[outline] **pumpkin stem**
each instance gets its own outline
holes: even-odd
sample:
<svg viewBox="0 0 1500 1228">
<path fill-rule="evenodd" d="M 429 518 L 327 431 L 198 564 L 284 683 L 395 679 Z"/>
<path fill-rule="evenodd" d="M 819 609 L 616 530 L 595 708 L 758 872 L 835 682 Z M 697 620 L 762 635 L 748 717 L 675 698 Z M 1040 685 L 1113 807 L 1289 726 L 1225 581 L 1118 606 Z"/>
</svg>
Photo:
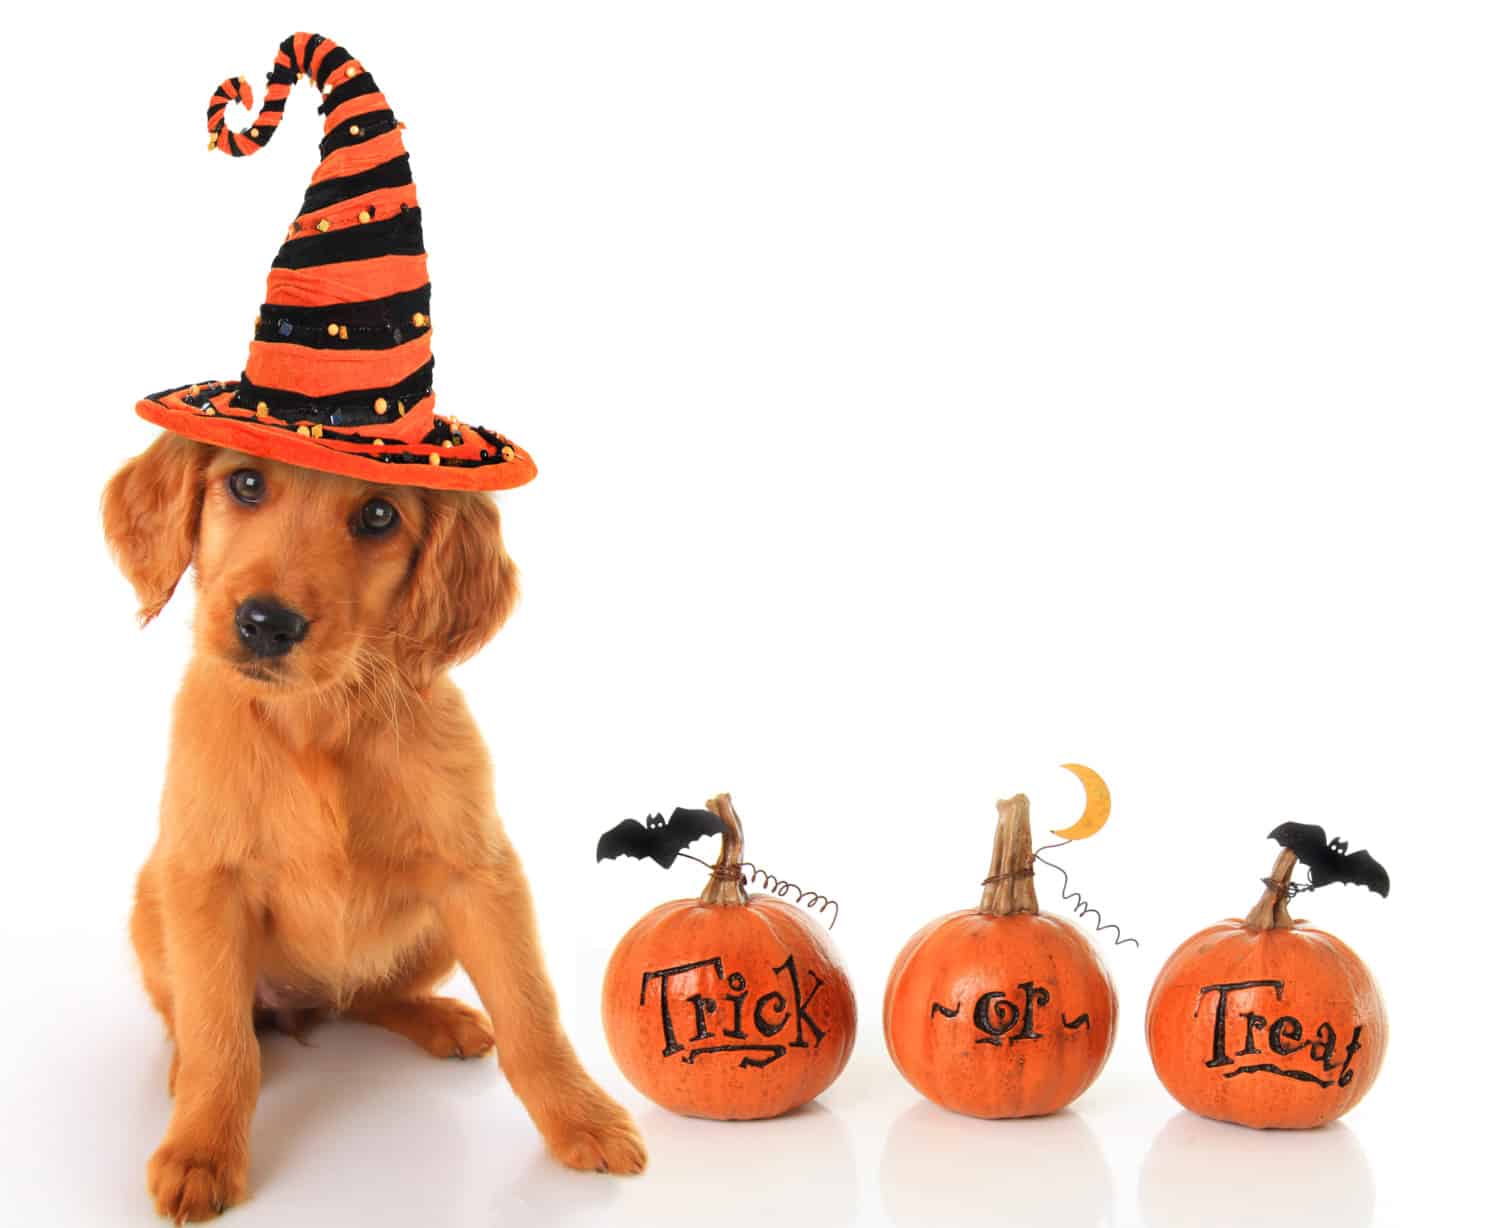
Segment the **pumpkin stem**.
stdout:
<svg viewBox="0 0 1500 1228">
<path fill-rule="evenodd" d="M 984 882 L 979 912 L 986 915 L 1001 916 L 1022 913 L 1036 914 L 1039 910 L 1033 878 L 1033 852 L 1029 813 L 1029 800 L 1023 793 L 997 802 L 998 816 L 989 875 Z"/>
<path fill-rule="evenodd" d="M 745 906 L 749 898 L 744 888 L 741 867 L 743 852 L 743 833 L 741 824 L 728 793 L 722 793 L 707 801 L 706 806 L 724 822 L 725 830 L 721 838 L 721 850 L 708 882 L 698 900 L 704 905 Z"/>
<path fill-rule="evenodd" d="M 1287 907 L 1288 889 L 1293 871 L 1297 863 L 1297 856 L 1289 849 L 1281 849 L 1270 876 L 1264 880 L 1265 892 L 1245 919 L 1245 925 L 1249 928 L 1259 930 L 1278 928 L 1291 928 L 1296 924 Z"/>
</svg>

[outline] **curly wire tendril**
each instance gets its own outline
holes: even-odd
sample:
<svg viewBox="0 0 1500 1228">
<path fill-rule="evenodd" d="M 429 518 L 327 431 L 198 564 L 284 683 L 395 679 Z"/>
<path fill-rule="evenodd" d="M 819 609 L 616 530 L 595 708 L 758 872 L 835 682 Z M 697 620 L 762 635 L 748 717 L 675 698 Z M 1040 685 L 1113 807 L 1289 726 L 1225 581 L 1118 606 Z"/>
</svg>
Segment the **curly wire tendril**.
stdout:
<svg viewBox="0 0 1500 1228">
<path fill-rule="evenodd" d="M 1310 892 L 1316 889 L 1316 885 L 1310 882 L 1300 882 L 1289 881 L 1283 884 L 1270 877 L 1265 877 L 1261 881 L 1267 888 L 1282 896 L 1289 902 L 1299 895 Z"/>
<path fill-rule="evenodd" d="M 679 857 L 686 857 L 708 868 L 712 878 L 725 881 L 737 881 L 744 887 L 763 886 L 767 892 L 780 898 L 794 897 L 793 902 L 821 915 L 831 908 L 834 912 L 829 924 L 830 931 L 836 924 L 839 914 L 839 902 L 820 893 L 802 888 L 796 883 L 778 878 L 750 861 L 741 861 L 722 867 L 704 860 L 684 851 L 679 853 Z"/>
<path fill-rule="evenodd" d="M 1102 934 L 1110 930 L 1114 930 L 1113 945 L 1133 944 L 1139 949 L 1141 945 L 1139 940 L 1125 935 L 1119 925 L 1105 922 L 1102 913 L 1090 905 L 1080 891 L 1069 890 L 1069 876 L 1064 868 L 1041 856 L 1042 852 L 1061 847 L 1073 842 L 1067 840 L 1037 849 L 1031 856 L 1032 863 L 1039 862 L 1057 871 L 1063 877 L 1060 892 L 1062 901 L 1070 906 L 1080 920 L 1091 914 L 1096 918 L 1095 930 Z M 1021 874 L 1030 875 L 1034 872 L 1029 868 Z M 1007 876 L 1000 875 L 994 877 L 1002 878 Z"/>
</svg>

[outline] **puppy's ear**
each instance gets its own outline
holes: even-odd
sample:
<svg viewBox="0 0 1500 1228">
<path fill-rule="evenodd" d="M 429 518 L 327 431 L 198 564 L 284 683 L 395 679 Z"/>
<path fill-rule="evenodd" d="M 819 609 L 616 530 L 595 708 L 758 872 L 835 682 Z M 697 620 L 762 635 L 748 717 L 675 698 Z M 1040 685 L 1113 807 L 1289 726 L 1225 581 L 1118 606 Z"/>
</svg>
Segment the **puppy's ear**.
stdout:
<svg viewBox="0 0 1500 1228">
<path fill-rule="evenodd" d="M 120 569 L 133 586 L 140 603 L 139 617 L 143 626 L 163 609 L 192 558 L 202 506 L 204 471 L 211 448 L 171 433 L 163 433 L 147 450 L 124 465 L 106 485 L 101 506 L 105 536 Z"/>
<path fill-rule="evenodd" d="M 466 492 L 434 492 L 429 500 L 423 538 L 396 615 L 403 666 L 414 685 L 425 688 L 440 671 L 473 655 L 496 633 L 509 615 L 518 594 L 517 569 L 503 546 L 498 510 L 491 496 Z"/>
</svg>

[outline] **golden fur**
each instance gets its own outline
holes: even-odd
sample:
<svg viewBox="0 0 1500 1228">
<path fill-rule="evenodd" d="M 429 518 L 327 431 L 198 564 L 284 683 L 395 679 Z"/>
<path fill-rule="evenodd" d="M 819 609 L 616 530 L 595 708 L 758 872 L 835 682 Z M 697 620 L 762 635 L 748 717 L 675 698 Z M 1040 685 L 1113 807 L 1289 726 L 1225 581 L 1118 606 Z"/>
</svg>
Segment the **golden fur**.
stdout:
<svg viewBox="0 0 1500 1228">
<path fill-rule="evenodd" d="M 191 562 L 198 587 L 193 656 L 177 699 L 158 840 L 139 877 L 131 931 L 147 989 L 176 1046 L 169 1080 L 176 1102 L 167 1135 L 148 1165 L 148 1187 L 160 1212 L 179 1221 L 210 1216 L 245 1196 L 250 1123 L 261 1079 L 256 1017 L 298 1028 L 329 1011 L 391 1029 L 438 1056 L 478 1056 L 499 1039 L 499 1063 L 555 1157 L 571 1167 L 633 1174 L 645 1166 L 645 1150 L 630 1117 L 586 1075 L 559 1023 L 555 997 L 540 958 L 528 885 L 495 811 L 488 754 L 446 667 L 478 650 L 498 629 L 515 599 L 515 569 L 501 542 L 498 512 L 489 496 L 373 485 L 224 451 L 165 434 L 112 478 L 102 500 L 106 536 L 148 619 L 160 611 Z M 241 600 L 269 593 L 311 620 L 307 638 L 284 657 L 256 663 L 239 642 L 233 615 Z M 377 495 L 395 504 L 401 520 L 386 537 L 360 537 L 350 529 L 365 501 Z M 457 962 L 468 972 L 490 1017 L 432 992 Z M 245 507 L 229 493 L 225 478 L 242 467 L 262 473 L 266 492 L 261 504 Z"/>
</svg>

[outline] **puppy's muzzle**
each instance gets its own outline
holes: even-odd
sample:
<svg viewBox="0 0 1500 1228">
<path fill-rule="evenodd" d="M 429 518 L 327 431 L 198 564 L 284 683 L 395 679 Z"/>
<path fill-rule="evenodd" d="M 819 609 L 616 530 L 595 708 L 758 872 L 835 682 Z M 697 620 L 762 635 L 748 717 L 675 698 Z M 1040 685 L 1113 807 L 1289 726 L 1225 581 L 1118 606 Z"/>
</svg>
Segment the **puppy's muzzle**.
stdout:
<svg viewBox="0 0 1500 1228">
<path fill-rule="evenodd" d="M 241 644 L 253 655 L 260 658 L 282 657 L 306 637 L 310 621 L 272 597 L 258 596 L 246 600 L 236 609 L 235 622 Z"/>
</svg>

